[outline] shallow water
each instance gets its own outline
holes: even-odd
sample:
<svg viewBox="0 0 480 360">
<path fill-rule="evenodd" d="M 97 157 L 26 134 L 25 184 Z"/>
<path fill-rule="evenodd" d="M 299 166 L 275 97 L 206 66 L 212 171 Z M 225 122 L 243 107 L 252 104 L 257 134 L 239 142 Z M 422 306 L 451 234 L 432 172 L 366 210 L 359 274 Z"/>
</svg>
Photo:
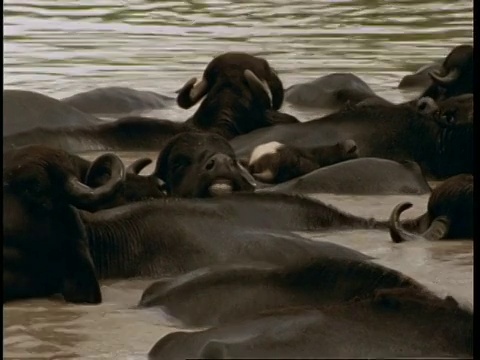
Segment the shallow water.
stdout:
<svg viewBox="0 0 480 360">
<path fill-rule="evenodd" d="M 395 87 L 405 74 L 426 63 L 446 55 L 451 47 L 461 43 L 472 43 L 473 1 L 397 1 L 393 2 L 351 1 L 232 1 L 85 1 L 17 1 L 4 2 L 4 87 L 38 91 L 59 98 L 100 86 L 127 86 L 142 90 L 152 90 L 171 96 L 192 76 L 199 76 L 210 59 L 217 54 L 231 50 L 246 51 L 266 57 L 277 70 L 286 86 L 333 72 L 353 72 L 362 78 L 380 95 L 397 102 L 411 98 L 416 94 L 398 91 Z M 4 307 L 4 354 L 6 359 L 43 358 L 142 359 L 160 337 L 177 328 L 173 321 L 159 311 L 134 309 L 148 280 L 104 282 L 102 288 L 104 303 L 98 306 L 72 306 L 55 299 L 14 302 Z M 375 257 L 377 262 L 401 271 L 442 294 L 450 294 L 473 307 L 473 241 L 452 241 L 392 244 L 387 232 L 363 230 L 308 234 L 304 235 L 346 245 Z M 410 201 L 415 206 L 405 213 L 405 217 L 417 216 L 425 210 L 428 196 L 344 196 L 322 194 L 315 197 L 356 215 L 385 219 L 397 202 Z M 155 112 L 151 115 L 182 121 L 191 112 L 174 108 Z M 154 153 L 140 154 L 119 153 L 127 163 L 140 156 L 156 157 Z M 287 108 L 295 115 L 308 119 L 319 114 Z M 87 153 L 86 158 L 96 157 L 96 153 Z"/>
</svg>

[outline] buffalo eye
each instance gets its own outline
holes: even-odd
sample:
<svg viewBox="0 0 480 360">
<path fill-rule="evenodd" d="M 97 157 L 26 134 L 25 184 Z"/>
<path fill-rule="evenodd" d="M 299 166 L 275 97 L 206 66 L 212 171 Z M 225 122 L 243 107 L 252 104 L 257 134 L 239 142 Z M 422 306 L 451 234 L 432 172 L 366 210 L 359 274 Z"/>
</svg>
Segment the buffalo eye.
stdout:
<svg viewBox="0 0 480 360">
<path fill-rule="evenodd" d="M 177 156 L 172 162 L 171 169 L 173 173 L 177 173 L 184 170 L 187 167 L 191 164 L 191 159 L 186 156 Z"/>
<path fill-rule="evenodd" d="M 443 113 L 441 117 L 442 121 L 446 122 L 444 123 L 452 124 L 456 122 L 456 115 L 455 111 L 451 110 Z"/>
</svg>

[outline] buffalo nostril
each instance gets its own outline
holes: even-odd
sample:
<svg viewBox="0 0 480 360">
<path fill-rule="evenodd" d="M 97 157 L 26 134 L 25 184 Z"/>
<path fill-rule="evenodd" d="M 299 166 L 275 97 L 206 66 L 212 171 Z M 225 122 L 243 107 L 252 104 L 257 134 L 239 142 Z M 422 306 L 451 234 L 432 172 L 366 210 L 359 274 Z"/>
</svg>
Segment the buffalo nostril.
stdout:
<svg viewBox="0 0 480 360">
<path fill-rule="evenodd" d="M 215 160 L 214 159 L 210 159 L 207 163 L 205 167 L 207 171 L 208 170 L 212 170 L 213 169 L 215 164 Z"/>
</svg>

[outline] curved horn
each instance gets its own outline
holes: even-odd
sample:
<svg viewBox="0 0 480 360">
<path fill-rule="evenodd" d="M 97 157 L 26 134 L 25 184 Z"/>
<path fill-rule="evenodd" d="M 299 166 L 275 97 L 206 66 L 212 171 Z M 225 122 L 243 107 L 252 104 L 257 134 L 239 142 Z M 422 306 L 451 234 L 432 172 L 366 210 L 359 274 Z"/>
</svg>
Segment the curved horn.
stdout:
<svg viewBox="0 0 480 360">
<path fill-rule="evenodd" d="M 417 105 L 417 109 L 420 113 L 425 115 L 429 115 L 433 113 L 439 109 L 437 104 L 434 99 L 431 99 L 433 98 L 426 96 L 428 97 L 423 97 L 418 100 Z"/>
<path fill-rule="evenodd" d="M 244 75 L 251 90 L 256 94 L 263 94 L 264 101 L 269 104 L 269 108 L 272 108 L 273 100 L 271 91 L 266 81 L 262 81 L 250 70 L 248 69 L 244 71 Z"/>
<path fill-rule="evenodd" d="M 137 175 L 147 166 L 153 162 L 150 158 L 140 158 L 131 163 L 127 168 L 126 171 L 127 174 Z"/>
<path fill-rule="evenodd" d="M 177 98 L 177 103 L 181 108 L 187 109 L 194 105 L 202 98 L 207 94 L 209 86 L 207 82 L 204 78 L 198 83 L 196 83 L 198 79 L 194 77 L 187 81 L 183 87 L 180 90 L 176 91 L 178 93 Z"/>
<path fill-rule="evenodd" d="M 448 232 L 448 231 L 450 227 L 450 222 L 448 218 L 444 216 L 441 216 L 434 219 L 430 226 L 422 235 L 425 239 L 430 240 L 438 240 L 444 238 Z"/>
<path fill-rule="evenodd" d="M 67 180 L 65 186 L 65 192 L 69 195 L 73 205 L 77 207 L 82 208 L 93 206 L 116 193 L 123 184 L 126 175 L 124 165 L 118 156 L 108 153 L 97 158 L 92 165 L 87 173 L 87 179 L 90 171 L 95 165 L 97 165 L 104 162 L 110 165 L 110 177 L 106 183 L 94 189 L 84 184 L 75 176 L 70 176 Z"/>
<path fill-rule="evenodd" d="M 449 71 L 447 75 L 443 76 L 442 76 L 437 72 L 433 71 L 428 73 L 432 80 L 436 83 L 443 86 L 446 86 L 450 84 L 454 81 L 458 79 L 460 75 L 460 71 L 456 68 L 453 68 L 455 69 Z"/>
<path fill-rule="evenodd" d="M 399 220 L 400 214 L 414 205 L 409 202 L 404 202 L 397 205 L 393 210 L 390 217 L 389 222 L 389 230 L 391 238 L 393 242 L 398 243 L 415 239 L 416 237 L 415 235 L 407 231 L 402 228 Z"/>
</svg>

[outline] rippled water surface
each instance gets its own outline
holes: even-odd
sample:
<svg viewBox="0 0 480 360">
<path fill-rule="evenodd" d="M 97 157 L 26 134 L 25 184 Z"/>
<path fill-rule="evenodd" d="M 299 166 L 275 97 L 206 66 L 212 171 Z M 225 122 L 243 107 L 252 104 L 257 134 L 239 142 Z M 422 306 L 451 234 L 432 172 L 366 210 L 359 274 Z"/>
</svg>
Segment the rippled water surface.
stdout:
<svg viewBox="0 0 480 360">
<path fill-rule="evenodd" d="M 6 1 L 4 7 L 4 87 L 38 91 L 59 98 L 100 86 L 128 86 L 140 90 L 152 90 L 171 96 L 190 77 L 200 75 L 206 64 L 213 56 L 229 50 L 246 51 L 266 57 L 277 70 L 286 86 L 333 72 L 355 72 L 379 94 L 393 101 L 400 101 L 416 95 L 398 91 L 395 86 L 406 73 L 447 54 L 451 47 L 461 43 L 472 43 L 473 1 L 300 1 L 296 0 L 244 1 L 85 1 L 48 1 Z M 14 302 L 4 307 L 4 354 L 7 359 L 40 358 L 144 359 L 147 352 L 160 337 L 176 328 L 174 321 L 158 311 L 134 309 L 149 280 L 103 282 L 104 303 L 98 306 L 71 306 L 56 299 Z M 442 294 L 449 293 L 468 305 L 473 303 L 473 250 L 471 241 L 392 244 L 387 232 L 363 230 L 308 234 L 304 235 L 347 245 L 376 257 L 378 262 L 404 272 Z M 415 205 L 404 216 L 417 216 L 425 210 L 428 196 L 343 196 L 327 194 L 314 196 L 354 214 L 384 219 L 399 201 L 410 201 Z M 182 121 L 189 112 L 174 108 L 160 111 L 159 116 Z M 128 163 L 142 154 L 120 154 Z M 301 112 L 288 108 L 293 114 L 304 116 Z M 90 153 L 85 157 L 92 158 L 98 154 Z"/>
</svg>

